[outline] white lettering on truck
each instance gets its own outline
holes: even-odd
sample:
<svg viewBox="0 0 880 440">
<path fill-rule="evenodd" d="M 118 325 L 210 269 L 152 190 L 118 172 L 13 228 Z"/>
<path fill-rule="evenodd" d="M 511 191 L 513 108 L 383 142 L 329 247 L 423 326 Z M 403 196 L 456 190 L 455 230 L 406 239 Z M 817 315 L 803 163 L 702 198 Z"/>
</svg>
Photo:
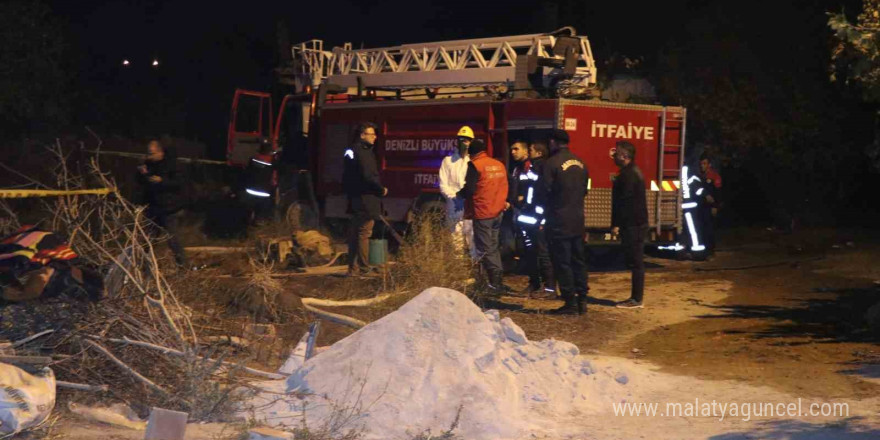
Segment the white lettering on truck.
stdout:
<svg viewBox="0 0 880 440">
<path fill-rule="evenodd" d="M 654 140 L 654 127 L 650 126 L 634 126 L 631 122 L 626 125 L 606 124 L 600 124 L 593 120 L 591 126 L 591 136 L 595 138 L 608 138 L 629 139 L 650 140 Z"/>
<path fill-rule="evenodd" d="M 455 149 L 457 145 L 457 139 L 386 139 L 384 151 L 438 151 L 442 152 L 451 151 Z"/>
<path fill-rule="evenodd" d="M 438 186 L 439 182 L 439 176 L 436 174 L 418 173 L 414 175 L 414 183 L 417 185 L 434 187 Z"/>
</svg>

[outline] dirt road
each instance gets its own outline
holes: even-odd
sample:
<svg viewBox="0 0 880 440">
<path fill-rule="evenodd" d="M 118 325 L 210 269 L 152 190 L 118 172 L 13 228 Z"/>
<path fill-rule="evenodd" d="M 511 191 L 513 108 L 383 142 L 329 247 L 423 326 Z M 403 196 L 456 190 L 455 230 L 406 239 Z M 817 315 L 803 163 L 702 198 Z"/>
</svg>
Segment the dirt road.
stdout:
<svg viewBox="0 0 880 440">
<path fill-rule="evenodd" d="M 706 417 L 667 419 L 660 423 L 644 417 L 628 417 L 625 423 L 608 423 L 616 419 L 589 417 L 574 422 L 578 429 L 589 429 L 590 438 L 849 438 L 856 439 L 880 437 L 880 350 L 864 319 L 865 309 L 880 301 L 880 269 L 873 264 L 880 256 L 880 237 L 858 232 L 820 231 L 792 234 L 761 230 L 730 232 L 722 237 L 720 249 L 711 261 L 699 262 L 652 259 L 647 278 L 646 309 L 622 310 L 613 307 L 614 302 L 629 297 L 629 273 L 620 270 L 590 273 L 591 301 L 587 317 L 547 315 L 545 311 L 560 306 L 562 302 L 531 300 L 510 296 L 490 305 L 519 324 L 532 340 L 552 338 L 573 342 L 589 357 L 625 360 L 636 375 L 664 382 L 641 394 L 661 399 L 685 399 L 691 395 L 744 400 L 846 402 L 851 408 L 850 417 L 772 419 L 755 422 L 733 421 L 722 427 Z M 373 296 L 383 288 L 379 280 L 354 280 L 332 276 L 291 278 L 284 281 L 289 294 L 280 299 L 291 318 L 277 325 L 284 344 L 294 344 L 311 318 L 298 311 L 298 297 L 352 298 Z M 319 339 L 319 345 L 328 345 L 350 334 L 353 330 L 327 323 Z M 336 310 L 369 321 L 381 316 L 377 310 Z M 521 275 L 505 279 L 514 288 L 522 288 L 527 280 Z M 277 356 L 264 358 L 264 368 L 274 368 L 282 361 Z M 565 438 L 586 438 L 569 434 Z"/>
</svg>

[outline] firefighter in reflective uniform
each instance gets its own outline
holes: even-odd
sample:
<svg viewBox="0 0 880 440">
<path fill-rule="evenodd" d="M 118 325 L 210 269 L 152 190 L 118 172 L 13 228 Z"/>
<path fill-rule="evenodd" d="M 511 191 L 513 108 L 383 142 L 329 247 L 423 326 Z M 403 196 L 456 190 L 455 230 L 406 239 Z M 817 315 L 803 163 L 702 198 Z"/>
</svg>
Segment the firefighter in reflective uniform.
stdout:
<svg viewBox="0 0 880 440">
<path fill-rule="evenodd" d="M 525 249 L 525 257 L 528 270 L 529 282 L 525 292 L 531 295 L 538 293 L 542 296 L 555 297 L 555 283 L 548 245 L 544 229 L 546 223 L 541 199 L 540 188 L 541 167 L 543 160 L 550 153 L 547 144 L 539 141 L 531 144 L 528 149 L 528 157 L 514 175 L 517 182 L 515 187 L 517 192 L 514 203 L 518 211 L 515 217 L 515 222 L 524 239 Z"/>
<path fill-rule="evenodd" d="M 246 192 L 253 210 L 255 223 L 263 223 L 271 218 L 274 210 L 274 196 L 277 185 L 277 176 L 274 163 L 274 154 L 271 144 L 263 143 L 260 148 L 259 152 L 251 158 L 246 169 Z"/>
</svg>

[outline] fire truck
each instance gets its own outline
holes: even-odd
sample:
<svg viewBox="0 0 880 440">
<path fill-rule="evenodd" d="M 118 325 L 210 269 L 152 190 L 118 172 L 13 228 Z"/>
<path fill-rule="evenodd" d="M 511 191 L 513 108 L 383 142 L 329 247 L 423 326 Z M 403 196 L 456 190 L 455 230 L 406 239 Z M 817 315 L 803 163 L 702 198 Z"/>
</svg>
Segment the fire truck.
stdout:
<svg viewBox="0 0 880 440">
<path fill-rule="evenodd" d="M 228 133 L 227 158 L 231 165 L 244 165 L 262 143 L 272 143 L 287 174 L 308 174 L 324 219 L 346 218 L 347 202 L 341 187 L 344 152 L 354 139 L 353 129 L 362 121 L 372 121 L 379 126 L 376 152 L 383 184 L 390 189 L 382 204 L 388 221 L 407 221 L 425 209 L 444 209 L 438 186 L 438 171 L 443 157 L 455 150 L 457 130 L 465 124 L 473 128 L 476 137 L 486 142 L 489 154 L 508 165 L 508 144 L 515 139 L 543 138 L 553 129 L 565 129 L 571 137 L 570 150 L 586 163 L 591 175 L 585 206 L 585 227 L 599 237 L 610 228 L 612 182 L 618 170 L 608 154 L 618 140 L 628 140 L 637 147 L 636 163 L 645 175 L 652 238 L 669 240 L 682 229 L 680 177 L 684 156 L 686 113 L 685 108 L 602 101 L 596 98 L 596 67 L 588 39 L 567 27 L 551 33 L 413 44 L 371 49 L 353 49 L 350 44 L 324 51 L 322 40 L 312 40 L 292 46 L 292 63 L 278 70 L 282 81 L 293 93 L 284 95 L 277 110 L 272 104 L 273 93 L 237 89 L 234 96 Z"/>
</svg>

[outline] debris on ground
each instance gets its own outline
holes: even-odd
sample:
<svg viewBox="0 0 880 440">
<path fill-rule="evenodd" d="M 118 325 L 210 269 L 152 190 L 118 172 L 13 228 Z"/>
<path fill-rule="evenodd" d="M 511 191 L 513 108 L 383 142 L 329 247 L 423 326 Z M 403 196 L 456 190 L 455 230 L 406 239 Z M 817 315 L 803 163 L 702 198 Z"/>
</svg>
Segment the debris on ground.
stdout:
<svg viewBox="0 0 880 440">
<path fill-rule="evenodd" d="M 12 235 L 0 241 L 0 300 L 16 302 L 57 297 L 63 296 L 74 300 L 97 301 L 104 295 L 103 279 L 100 275 L 78 264 L 77 255 L 59 234 L 28 225 L 22 227 Z"/>
<path fill-rule="evenodd" d="M 48 368 L 44 368 L 32 374 L 18 367 L 4 363 L 0 363 L 0 434 L 13 434 L 40 425 L 49 417 L 55 405 L 56 392 L 55 377 L 53 371 Z"/>
<path fill-rule="evenodd" d="M 292 433 L 264 427 L 258 427 L 248 431 L 248 440 L 294 440 L 295 438 L 294 434 Z"/>
<path fill-rule="evenodd" d="M 117 403 L 107 407 L 98 407 L 68 402 L 68 408 L 70 412 L 89 421 L 104 423 L 125 428 L 142 431 L 146 429 L 147 422 L 140 419 L 134 411 L 127 404 Z"/>
<path fill-rule="evenodd" d="M 144 440 L 184 440 L 187 426 L 188 414 L 184 412 L 175 411 L 154 407 L 150 414 L 146 429 Z"/>
</svg>

